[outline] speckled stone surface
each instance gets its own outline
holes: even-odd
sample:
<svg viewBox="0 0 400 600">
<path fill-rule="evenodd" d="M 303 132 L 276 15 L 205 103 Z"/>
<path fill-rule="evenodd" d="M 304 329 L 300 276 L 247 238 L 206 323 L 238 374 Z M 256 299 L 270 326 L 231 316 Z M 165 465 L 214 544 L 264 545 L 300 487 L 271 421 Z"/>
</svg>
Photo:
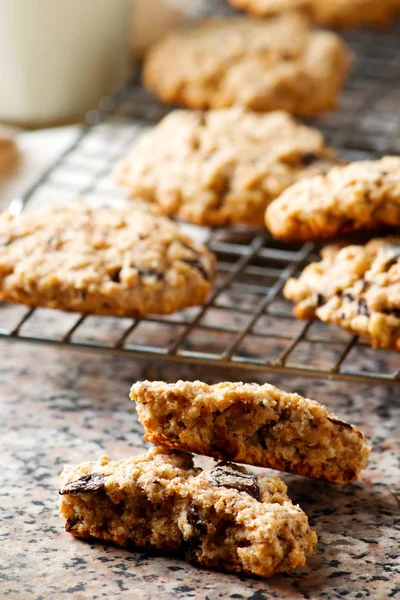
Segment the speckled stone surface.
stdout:
<svg viewBox="0 0 400 600">
<path fill-rule="evenodd" d="M 197 568 L 181 561 L 82 542 L 66 533 L 58 513 L 58 476 L 64 464 L 96 459 L 106 452 L 113 459 L 120 459 L 141 451 L 144 445 L 132 402 L 128 398 L 130 383 L 141 378 L 162 378 L 168 380 L 201 378 L 210 383 L 233 377 L 232 373 L 164 364 L 136 362 L 129 357 L 1 340 L 0 345 L 0 448 L 2 481 L 0 491 L 0 598 L 41 600 L 67 598 L 71 600 L 113 598 L 154 599 L 219 598 L 257 600 L 274 598 L 299 599 L 371 598 L 384 600 L 400 597 L 399 532 L 399 457 L 400 419 L 399 388 L 288 378 L 268 378 L 271 382 L 285 389 L 308 395 L 324 403 L 339 415 L 358 425 L 371 440 L 373 449 L 369 465 L 358 482 L 342 487 L 284 474 L 291 496 L 307 513 L 320 538 L 316 552 L 309 557 L 308 565 L 292 574 L 265 580 L 224 574 Z M 235 379 L 263 382 L 261 377 L 235 371 Z"/>
</svg>

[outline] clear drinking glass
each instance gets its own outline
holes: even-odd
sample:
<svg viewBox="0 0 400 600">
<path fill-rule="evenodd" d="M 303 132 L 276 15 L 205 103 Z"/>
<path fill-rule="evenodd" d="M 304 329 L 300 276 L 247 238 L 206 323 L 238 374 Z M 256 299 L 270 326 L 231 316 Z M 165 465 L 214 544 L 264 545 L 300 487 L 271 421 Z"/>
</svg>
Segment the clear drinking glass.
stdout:
<svg viewBox="0 0 400 600">
<path fill-rule="evenodd" d="M 0 105 L 0 121 L 26 126 L 40 126 L 80 120 L 87 110 L 96 106 L 100 97 L 114 93 L 130 75 L 130 0 L 0 0 L 0 70 L 1 82 Z"/>
</svg>

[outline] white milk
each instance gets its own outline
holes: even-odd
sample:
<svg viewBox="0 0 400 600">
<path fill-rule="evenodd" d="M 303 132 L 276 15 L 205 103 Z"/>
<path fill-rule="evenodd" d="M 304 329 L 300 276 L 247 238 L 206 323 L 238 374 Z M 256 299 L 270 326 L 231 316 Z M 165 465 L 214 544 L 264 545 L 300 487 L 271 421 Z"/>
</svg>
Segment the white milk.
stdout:
<svg viewBox="0 0 400 600">
<path fill-rule="evenodd" d="M 100 97 L 115 92 L 129 76 L 130 0 L 0 0 L 0 121 L 33 126 L 47 125 L 80 119 L 88 109 L 96 107 Z"/>
</svg>

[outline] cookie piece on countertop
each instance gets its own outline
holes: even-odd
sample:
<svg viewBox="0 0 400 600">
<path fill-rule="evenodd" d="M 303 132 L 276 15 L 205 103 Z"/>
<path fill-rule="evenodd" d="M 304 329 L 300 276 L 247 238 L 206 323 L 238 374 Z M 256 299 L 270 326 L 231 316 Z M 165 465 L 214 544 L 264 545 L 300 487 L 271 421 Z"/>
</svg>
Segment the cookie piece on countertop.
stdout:
<svg viewBox="0 0 400 600">
<path fill-rule="evenodd" d="M 307 17 L 289 13 L 263 21 L 240 17 L 226 18 L 212 18 L 190 27 L 173 32 L 151 48 L 144 63 L 143 80 L 146 87 L 165 102 L 199 109 L 222 108 L 237 104 L 256 111 L 286 110 L 291 113 L 308 116 L 334 108 L 337 102 L 337 98 L 351 64 L 351 57 L 347 46 L 335 33 L 310 29 Z"/>
<path fill-rule="evenodd" d="M 400 223 L 400 157 L 388 156 L 379 160 L 354 162 L 347 165 L 333 167 L 326 175 L 319 175 L 297 182 L 286 190 L 268 206 L 266 213 L 266 223 L 274 238 L 290 241 L 310 240 L 330 237 L 360 230 L 375 230 L 390 227 L 398 227 Z"/>
<path fill-rule="evenodd" d="M 140 316 L 154 313 L 166 314 L 203 302 L 211 288 L 213 279 L 215 258 L 206 248 L 194 242 L 170 220 L 153 212 L 145 203 L 133 203 L 128 208 L 112 209 L 89 209 L 85 204 L 78 203 L 65 207 L 48 207 L 14 216 L 4 212 L 0 217 L 0 300 L 91 314 L 106 314 L 120 316 Z"/>
<path fill-rule="evenodd" d="M 130 397 L 135 401 L 139 419 L 146 431 L 145 437 L 147 441 L 179 450 L 188 451 L 228 460 L 287 471 L 297 474 L 343 484 L 356 479 L 361 469 L 365 468 L 369 453 L 369 445 L 363 434 L 353 426 L 339 419 L 324 406 L 310 399 L 284 392 L 268 384 L 262 385 L 224 382 L 214 385 L 208 385 L 200 381 L 190 382 L 179 381 L 175 384 L 144 381 L 132 385 Z"/>
<path fill-rule="evenodd" d="M 306 553 L 311 552 L 317 541 L 317 535 L 310 529 L 306 514 L 287 497 L 285 485 L 280 479 L 253 475 L 237 465 L 221 464 L 209 470 L 194 469 L 191 455 L 154 447 L 145 454 L 116 462 L 109 462 L 105 456 L 100 461 L 65 467 L 62 476 L 60 511 L 66 522 L 66 530 L 76 537 L 97 539 L 130 548 L 143 548 L 181 557 L 198 564 L 227 571 L 240 572 L 267 577 L 279 572 L 287 572 L 306 563 Z"/>
<path fill-rule="evenodd" d="M 379 27 L 387 25 L 400 14 L 400 0 L 229 0 L 230 4 L 237 9 L 242 9 L 255 16 L 271 16 L 290 10 L 301 10 L 317 22 L 336 27 L 353 28 L 365 26 L 375 26 Z"/>
<path fill-rule="evenodd" d="M 265 114 L 255 113 L 239 107 L 203 112 L 177 110 L 167 116 L 151 132 L 145 133 L 119 165 L 116 175 L 118 183 L 127 187 L 131 195 L 156 204 L 165 214 L 174 215 L 193 223 L 220 226 L 235 223 L 246 223 L 252 225 L 263 225 L 266 206 L 285 189 L 300 178 L 326 172 L 335 164 L 339 162 L 332 150 L 326 146 L 322 135 L 315 129 L 302 125 L 285 112 L 277 111 Z"/>
<path fill-rule="evenodd" d="M 400 236 L 370 240 L 366 245 L 350 245 L 343 247 L 339 245 L 328 245 L 321 252 L 322 260 L 308 265 L 298 278 L 290 278 L 283 289 L 286 298 L 295 302 L 294 313 L 299 318 L 317 318 L 324 322 L 336 324 L 354 334 L 359 335 L 369 341 L 374 348 L 386 348 L 400 351 Z"/>
</svg>

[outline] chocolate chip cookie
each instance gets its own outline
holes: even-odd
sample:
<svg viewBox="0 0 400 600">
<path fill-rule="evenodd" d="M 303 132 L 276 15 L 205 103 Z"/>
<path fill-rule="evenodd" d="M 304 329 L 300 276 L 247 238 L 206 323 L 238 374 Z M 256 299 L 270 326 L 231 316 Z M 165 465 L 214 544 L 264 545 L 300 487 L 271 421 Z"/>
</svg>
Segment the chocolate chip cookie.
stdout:
<svg viewBox="0 0 400 600">
<path fill-rule="evenodd" d="M 243 9 L 253 15 L 260 16 L 276 15 L 288 10 L 300 10 L 307 14 L 314 20 L 327 25 L 348 28 L 353 28 L 361 26 L 385 26 L 400 14 L 400 0 L 394 0 L 229 0 L 232 6 L 239 9 Z"/>
<path fill-rule="evenodd" d="M 203 302 L 211 288 L 214 271 L 214 256 L 204 247 L 195 243 L 167 218 L 156 214 L 144 203 L 133 203 L 130 207 L 118 209 L 101 208 L 93 210 L 80 203 L 62 208 L 50 207 L 16 216 L 4 212 L 0 217 L 0 299 L 4 301 L 84 313 L 132 316 L 139 316 L 155 313 L 168 313 Z"/>
<path fill-rule="evenodd" d="M 334 167 L 326 175 L 319 175 L 297 182 L 286 190 L 268 206 L 266 213 L 266 224 L 274 237 L 288 241 L 326 238 L 360 230 L 376 230 L 389 227 L 393 228 L 400 226 L 400 157 L 388 156 L 379 160 L 354 162 L 348 165 Z"/>
<path fill-rule="evenodd" d="M 311 30 L 306 17 L 294 14 L 285 14 L 263 21 L 239 17 L 227 18 L 212 18 L 194 26 L 172 32 L 151 49 L 144 63 L 143 80 L 146 87 L 165 102 L 197 109 L 222 108 L 237 104 L 256 111 L 268 111 L 280 109 L 296 114 L 309 116 L 334 108 L 341 88 L 350 67 L 351 60 L 349 51 L 342 39 L 332 32 Z"/>
<path fill-rule="evenodd" d="M 293 505 L 286 493 L 286 486 L 280 479 L 263 476 L 256 477 L 237 465 L 220 464 L 209 470 L 195 469 L 190 455 L 156 447 L 143 455 L 116 462 L 109 462 L 105 456 L 100 461 L 65 467 L 62 476 L 60 511 L 66 522 L 65 529 L 78 538 L 95 538 L 129 548 L 143 548 L 181 557 L 204 566 L 267 577 L 279 572 L 287 572 L 306 563 L 306 553 L 311 552 L 317 541 L 317 536 L 310 528 L 307 517 L 300 507 Z"/>
<path fill-rule="evenodd" d="M 356 479 L 361 469 L 365 467 L 369 452 L 369 445 L 361 432 L 328 411 L 326 407 L 312 400 L 293 394 L 286 393 L 268 384 L 262 385 L 224 382 L 211 386 L 199 381 L 191 382 L 179 381 L 175 384 L 144 381 L 132 385 L 130 397 L 135 401 L 139 419 L 146 431 L 145 437 L 147 441 L 176 449 L 212 456 L 216 458 L 272 468 L 343 484 Z"/>
<path fill-rule="evenodd" d="M 232 223 L 263 224 L 266 206 L 286 188 L 300 178 L 326 172 L 338 162 L 333 151 L 325 145 L 322 135 L 316 130 L 298 123 L 288 113 L 277 111 L 265 114 L 255 113 L 239 107 L 203 112 L 178 110 L 165 117 L 162 122 L 138 141 L 128 156 L 121 162 L 116 173 L 117 181 L 128 188 L 130 194 L 155 204 L 166 214 L 173 215 L 194 223 L 215 226 L 228 225 Z"/>
<path fill-rule="evenodd" d="M 400 351 L 400 236 L 372 240 L 364 245 L 351 245 L 343 247 L 336 245 L 328 245 L 322 251 L 322 260 L 308 265 L 299 277 L 290 279 L 284 289 L 285 297 L 295 302 L 295 315 L 299 318 L 317 318 L 322 321 L 335 324 L 368 340 L 374 348 L 387 348 Z"/>
</svg>

